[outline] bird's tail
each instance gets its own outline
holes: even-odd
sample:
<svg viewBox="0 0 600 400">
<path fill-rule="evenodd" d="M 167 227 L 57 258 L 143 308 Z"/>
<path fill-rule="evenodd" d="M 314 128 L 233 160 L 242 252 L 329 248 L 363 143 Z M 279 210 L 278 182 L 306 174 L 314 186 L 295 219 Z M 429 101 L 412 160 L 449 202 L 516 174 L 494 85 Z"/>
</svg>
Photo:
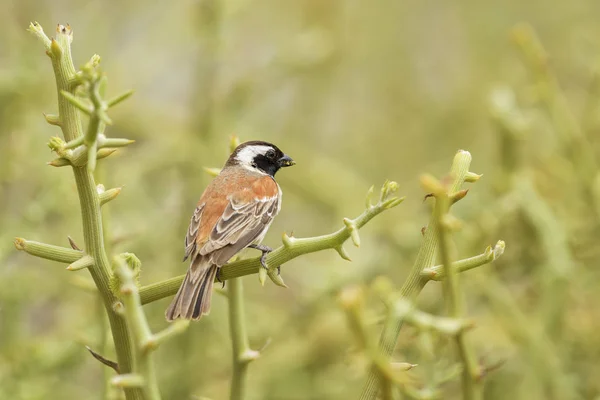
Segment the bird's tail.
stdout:
<svg viewBox="0 0 600 400">
<path fill-rule="evenodd" d="M 170 305 L 165 312 L 165 316 L 168 321 L 172 321 L 178 318 L 193 320 L 198 320 L 203 315 L 209 314 L 211 304 L 212 288 L 218 269 L 218 265 L 212 265 L 206 262 L 203 257 L 197 256 L 193 260 L 181 285 L 178 291 Z"/>
</svg>

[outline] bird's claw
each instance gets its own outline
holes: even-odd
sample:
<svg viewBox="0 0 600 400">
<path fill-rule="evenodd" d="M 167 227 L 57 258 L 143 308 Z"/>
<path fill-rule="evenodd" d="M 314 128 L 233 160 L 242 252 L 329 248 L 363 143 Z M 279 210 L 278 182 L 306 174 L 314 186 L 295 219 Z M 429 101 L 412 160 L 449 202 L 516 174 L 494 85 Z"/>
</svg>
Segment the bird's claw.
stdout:
<svg viewBox="0 0 600 400">
<path fill-rule="evenodd" d="M 262 252 L 262 254 L 260 258 L 260 262 L 262 267 L 268 270 L 269 269 L 267 265 L 266 259 L 268 254 L 274 250 L 268 246 L 264 245 L 259 245 L 251 244 L 251 245 L 247 247 L 251 248 L 256 249 Z"/>
<path fill-rule="evenodd" d="M 218 268 L 217 270 L 216 277 L 217 281 L 222 284 L 222 288 L 226 287 L 225 286 L 225 281 L 221 279 L 221 268 Z"/>
</svg>

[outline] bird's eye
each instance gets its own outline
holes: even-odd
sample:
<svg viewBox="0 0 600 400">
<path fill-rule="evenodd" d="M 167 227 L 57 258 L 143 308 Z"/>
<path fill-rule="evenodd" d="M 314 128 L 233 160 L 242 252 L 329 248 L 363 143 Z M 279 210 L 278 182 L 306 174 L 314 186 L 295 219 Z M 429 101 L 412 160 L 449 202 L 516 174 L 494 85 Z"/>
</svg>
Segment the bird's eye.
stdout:
<svg viewBox="0 0 600 400">
<path fill-rule="evenodd" d="M 271 150 L 269 150 L 268 152 L 267 150 L 266 157 L 269 159 L 274 159 L 275 157 L 275 151 Z"/>
</svg>

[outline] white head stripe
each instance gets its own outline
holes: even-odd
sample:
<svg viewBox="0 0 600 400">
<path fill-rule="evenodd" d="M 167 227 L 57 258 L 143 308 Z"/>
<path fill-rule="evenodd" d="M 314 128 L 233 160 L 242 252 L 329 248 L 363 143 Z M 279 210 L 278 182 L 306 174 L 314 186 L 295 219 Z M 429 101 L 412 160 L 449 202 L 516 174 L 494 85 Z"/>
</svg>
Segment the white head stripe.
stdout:
<svg viewBox="0 0 600 400">
<path fill-rule="evenodd" d="M 271 146 L 255 145 L 250 145 L 240 150 L 236 156 L 236 159 L 243 165 L 251 165 L 257 155 L 261 154 L 265 155 L 268 150 L 272 150 Z"/>
</svg>

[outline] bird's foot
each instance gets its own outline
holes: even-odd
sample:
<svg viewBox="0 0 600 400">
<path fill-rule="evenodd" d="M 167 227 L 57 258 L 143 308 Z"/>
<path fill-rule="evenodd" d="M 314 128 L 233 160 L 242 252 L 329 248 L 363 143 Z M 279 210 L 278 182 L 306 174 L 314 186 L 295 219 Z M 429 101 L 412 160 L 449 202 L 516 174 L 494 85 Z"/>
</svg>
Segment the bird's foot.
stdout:
<svg viewBox="0 0 600 400">
<path fill-rule="evenodd" d="M 251 248 L 256 249 L 262 252 L 262 254 L 260 258 L 260 262 L 262 267 L 268 270 L 268 265 L 267 267 L 266 259 L 268 254 L 274 250 L 268 246 L 264 245 L 260 245 L 252 244 L 247 247 Z M 278 270 L 279 272 L 279 268 L 278 266 Z"/>
<path fill-rule="evenodd" d="M 217 270 L 216 277 L 217 281 L 222 284 L 222 288 L 226 287 L 225 286 L 225 281 L 221 279 L 221 268 L 218 268 Z"/>
</svg>

